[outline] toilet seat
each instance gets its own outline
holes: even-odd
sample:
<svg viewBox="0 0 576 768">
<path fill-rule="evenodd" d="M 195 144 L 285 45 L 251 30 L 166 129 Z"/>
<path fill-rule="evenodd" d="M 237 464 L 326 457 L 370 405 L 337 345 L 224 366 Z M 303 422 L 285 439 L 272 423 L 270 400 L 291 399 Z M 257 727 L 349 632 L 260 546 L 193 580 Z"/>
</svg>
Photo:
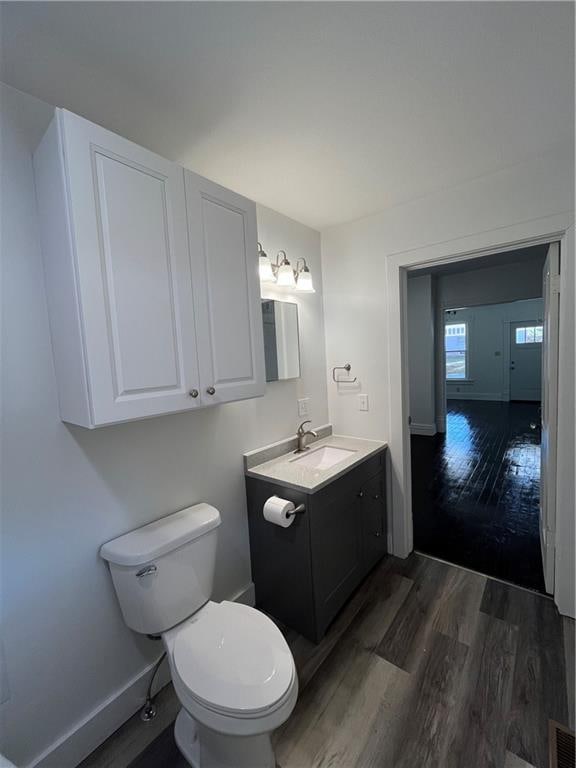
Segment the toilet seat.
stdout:
<svg viewBox="0 0 576 768">
<path fill-rule="evenodd" d="M 287 698 L 291 698 L 295 683 L 295 669 L 292 654 L 281 632 L 271 620 L 258 610 L 241 604 L 225 601 L 220 603 L 209 602 L 189 620 L 170 631 L 171 664 L 180 684 L 185 687 L 187 696 L 203 708 L 225 716 L 239 718 L 257 718 L 283 707 Z"/>
</svg>

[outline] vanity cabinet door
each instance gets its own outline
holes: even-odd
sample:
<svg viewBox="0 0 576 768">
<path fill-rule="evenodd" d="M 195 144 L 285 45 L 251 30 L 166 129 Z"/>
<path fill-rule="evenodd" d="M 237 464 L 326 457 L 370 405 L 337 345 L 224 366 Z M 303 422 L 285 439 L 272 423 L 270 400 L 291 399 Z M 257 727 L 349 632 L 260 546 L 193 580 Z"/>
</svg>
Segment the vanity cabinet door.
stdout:
<svg viewBox="0 0 576 768">
<path fill-rule="evenodd" d="M 35 170 L 56 371 L 58 380 L 61 417 L 66 421 L 90 427 L 190 409 L 201 402 L 189 393 L 199 387 L 191 269 L 188 250 L 183 169 L 153 153 L 72 113 L 59 109 L 35 155 Z"/>
<path fill-rule="evenodd" d="M 310 517 L 313 578 L 316 609 L 316 626 L 319 640 L 324 633 L 326 628 L 346 601 L 363 576 L 362 561 L 361 501 L 357 490 L 349 487 L 345 493 L 332 496 L 317 506 L 312 498 L 312 508 Z"/>
<path fill-rule="evenodd" d="M 197 327 L 202 401 L 208 405 L 261 396 L 265 390 L 265 370 L 258 262 L 256 219 L 256 208 L 253 202 L 186 170 L 185 175 L 189 237 Z"/>
<path fill-rule="evenodd" d="M 367 572 L 375 566 L 387 551 L 387 536 L 385 490 L 385 480 L 383 474 L 379 474 L 366 483 L 361 492 L 362 508 L 362 517 L 364 552 L 364 571 Z"/>
</svg>

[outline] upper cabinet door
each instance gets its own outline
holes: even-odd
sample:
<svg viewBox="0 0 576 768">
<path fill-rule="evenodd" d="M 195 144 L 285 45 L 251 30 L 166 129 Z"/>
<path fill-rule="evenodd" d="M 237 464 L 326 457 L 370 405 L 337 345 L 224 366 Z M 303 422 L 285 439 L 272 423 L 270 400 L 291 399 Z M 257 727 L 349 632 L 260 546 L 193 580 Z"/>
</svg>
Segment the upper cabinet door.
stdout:
<svg viewBox="0 0 576 768">
<path fill-rule="evenodd" d="M 93 425 L 146 417 L 196 407 L 201 401 L 190 393 L 199 386 L 191 271 L 188 250 L 183 169 L 143 148 L 68 112 L 60 111 L 59 117 L 67 186 L 67 194 L 81 310 Z"/>
<path fill-rule="evenodd" d="M 265 390 L 265 377 L 257 247 L 256 212 L 254 203 L 193 173 L 185 171 L 190 251 L 192 266 L 200 367 L 201 396 L 205 404 L 220 403 L 263 395 Z"/>
</svg>

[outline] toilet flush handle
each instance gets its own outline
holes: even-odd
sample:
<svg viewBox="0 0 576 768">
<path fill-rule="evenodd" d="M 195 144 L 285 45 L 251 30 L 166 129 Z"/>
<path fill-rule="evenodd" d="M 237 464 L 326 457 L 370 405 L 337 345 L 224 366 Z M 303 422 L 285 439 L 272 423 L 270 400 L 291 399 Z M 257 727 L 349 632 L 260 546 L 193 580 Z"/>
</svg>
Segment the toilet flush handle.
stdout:
<svg viewBox="0 0 576 768">
<path fill-rule="evenodd" d="M 156 574 L 157 570 L 157 566 L 153 564 L 144 567 L 137 572 L 136 575 L 137 578 L 143 578 L 143 577 Z"/>
</svg>

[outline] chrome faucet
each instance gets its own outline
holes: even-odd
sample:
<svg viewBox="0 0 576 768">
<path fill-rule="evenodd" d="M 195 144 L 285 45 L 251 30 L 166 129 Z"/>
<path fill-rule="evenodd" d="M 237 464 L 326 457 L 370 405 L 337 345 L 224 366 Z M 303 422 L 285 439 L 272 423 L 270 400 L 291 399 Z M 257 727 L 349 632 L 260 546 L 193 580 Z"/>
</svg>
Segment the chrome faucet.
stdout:
<svg viewBox="0 0 576 768">
<path fill-rule="evenodd" d="M 298 428 L 297 433 L 297 442 L 298 440 L 297 448 L 293 453 L 300 453 L 310 449 L 306 444 L 306 436 L 311 435 L 309 436 L 318 437 L 317 433 L 312 430 L 304 430 L 305 425 L 311 423 L 309 420 L 302 422 Z"/>
</svg>

